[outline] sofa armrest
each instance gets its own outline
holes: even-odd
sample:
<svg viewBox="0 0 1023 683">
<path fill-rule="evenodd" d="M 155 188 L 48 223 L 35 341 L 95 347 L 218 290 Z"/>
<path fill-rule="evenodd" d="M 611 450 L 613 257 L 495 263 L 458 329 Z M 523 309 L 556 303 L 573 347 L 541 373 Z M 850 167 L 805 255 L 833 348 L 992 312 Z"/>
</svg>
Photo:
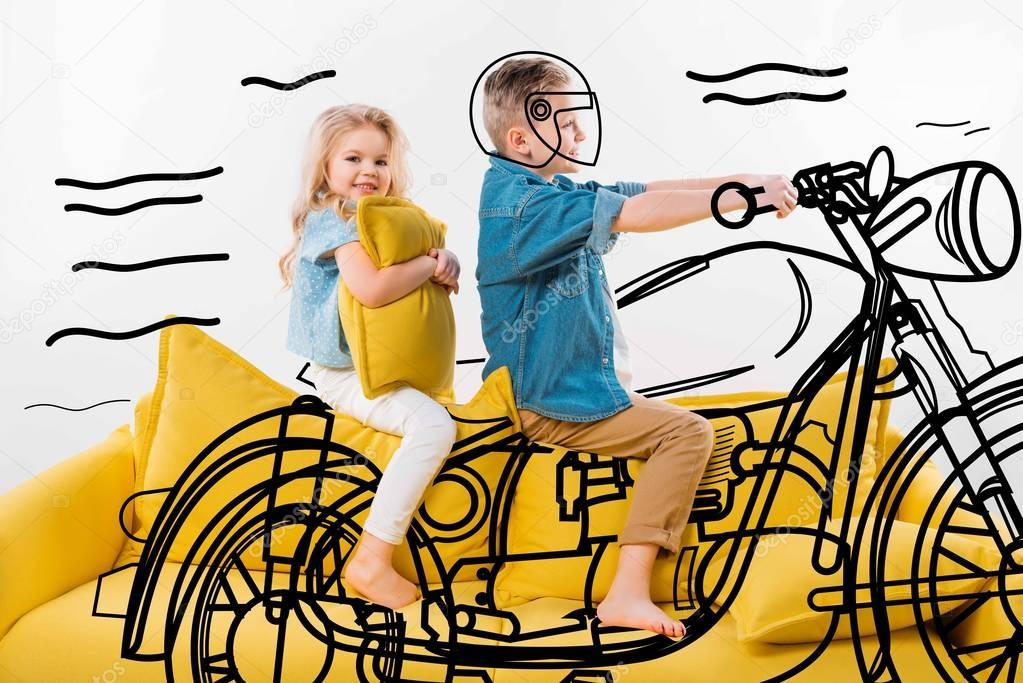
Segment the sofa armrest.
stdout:
<svg viewBox="0 0 1023 683">
<path fill-rule="evenodd" d="M 0 639 L 4 636 L 19 618 L 33 609 L 96 577 L 112 567 L 125 539 L 119 520 L 121 504 L 134 490 L 134 471 L 132 437 L 129 425 L 125 424 L 111 433 L 104 441 L 55 466 L 0 496 Z"/>
</svg>

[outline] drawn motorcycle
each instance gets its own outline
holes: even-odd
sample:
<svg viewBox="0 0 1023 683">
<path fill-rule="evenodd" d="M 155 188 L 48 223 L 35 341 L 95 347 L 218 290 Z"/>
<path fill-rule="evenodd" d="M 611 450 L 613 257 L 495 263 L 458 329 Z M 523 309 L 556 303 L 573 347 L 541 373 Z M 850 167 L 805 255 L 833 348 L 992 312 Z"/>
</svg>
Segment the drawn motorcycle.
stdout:
<svg viewBox="0 0 1023 683">
<path fill-rule="evenodd" d="M 754 434 L 749 415 L 763 406 L 752 405 L 701 411 L 716 425 L 716 450 L 698 491 L 689 523 L 699 528 L 701 543 L 678 553 L 676 601 L 689 630 L 679 642 L 656 634 L 603 626 L 596 620 L 589 579 L 583 607 L 552 627 L 532 631 L 494 601 L 495 574 L 503 566 L 545 558 L 513 552 L 504 533 L 516 485 L 530 458 L 551 456 L 550 447 L 528 441 L 505 418 L 479 432 L 498 437 L 458 444 L 438 476 L 478 487 L 480 459 L 499 456 L 505 464 L 497 487 L 478 496 L 479 504 L 459 528 L 413 522 L 409 542 L 419 575 L 427 568 L 449 578 L 469 574 L 487 580 L 487 590 L 466 600 L 458 598 L 449 583 L 424 592 L 419 636 L 407 632 L 400 614 L 346 594 L 340 574 L 361 531 L 354 519 L 369 506 L 380 472 L 359 452 L 330 440 L 332 414 L 318 398 L 302 395 L 293 405 L 256 416 L 230 430 L 199 454 L 174 488 L 142 493 L 164 496 L 158 522 L 145 540 L 125 615 L 123 656 L 164 660 L 169 680 L 245 680 L 232 645 L 247 629 L 270 629 L 280 645 L 298 633 L 318 641 L 321 658 L 301 663 L 303 680 L 400 681 L 407 662 L 436 666 L 440 680 L 459 674 L 486 678 L 486 669 L 524 666 L 571 672 L 566 680 L 590 680 L 601 668 L 654 659 L 685 647 L 711 630 L 741 590 L 760 538 L 789 532 L 814 536 L 813 567 L 835 585 L 808 598 L 832 618 L 828 633 L 805 661 L 778 677 L 789 677 L 808 667 L 832 639 L 840 616 L 850 617 L 862 677 L 869 680 L 902 680 L 885 627 L 889 587 L 906 579 L 885 577 L 883 554 L 891 532 L 892 511 L 929 459 L 941 451 L 954 464 L 941 493 L 923 523 L 936 528 L 939 549 L 955 527 L 949 521 L 957 509 L 978 514 L 985 523 L 971 532 L 996 546 L 1004 559 L 995 586 L 1003 592 L 1023 553 L 1021 497 L 1007 479 L 1003 464 L 1023 446 L 1023 360 L 975 369 L 979 357 L 938 297 L 938 310 L 909 295 L 902 280 L 977 282 L 1003 276 L 1017 259 L 1021 229 L 1017 200 L 1006 175 L 987 162 L 946 164 L 909 178 L 895 177 L 891 152 L 882 146 L 864 163 L 820 164 L 795 175 L 801 206 L 819 210 L 837 240 L 839 255 L 775 242 L 749 242 L 668 263 L 618 289 L 619 307 L 626 308 L 713 269 L 738 255 L 779 254 L 821 262 L 863 282 L 859 309 L 800 376 L 780 406 L 780 416 L 769 440 Z M 853 516 L 851 495 L 842 509 L 832 509 L 836 481 L 857 482 L 871 402 L 911 392 L 925 414 L 876 476 L 861 515 Z M 937 586 L 983 569 L 963 566 L 951 575 L 941 570 L 936 551 L 913 567 L 912 587 L 919 632 L 937 668 L 948 680 L 977 677 L 976 665 L 952 645 Z M 273 463 L 274 478 L 234 496 L 230 505 L 201 529 L 167 592 L 158 591 L 169 553 L 193 509 L 232 470 L 258 458 Z M 843 414 L 830 454 L 808 454 L 794 445 L 814 397 L 840 370 L 848 370 Z M 773 495 L 790 476 L 810 481 L 824 503 L 815 525 L 796 529 L 769 522 Z M 757 207 L 759 189 L 728 183 L 714 193 L 714 217 L 725 227 L 740 228 L 774 207 Z M 571 451 L 560 456 L 559 473 L 577 485 L 571 498 L 549 503 L 575 509 L 625 497 L 624 489 L 606 490 L 607 477 L 581 478 Z M 492 525 L 487 551 L 443 566 L 436 539 L 482 522 Z M 990 244 L 981 197 L 1006 201 L 1012 226 L 998 249 Z M 267 570 L 259 581 L 239 558 L 250 547 L 269 549 L 285 531 L 291 539 L 285 552 L 263 550 Z M 550 557 L 590 557 L 594 569 L 611 538 L 562 549 Z M 718 200 L 730 190 L 747 199 L 747 208 L 736 221 L 718 212 Z M 945 257 L 939 265 L 920 266 L 918 238 L 937 240 Z M 289 425 L 298 417 L 323 421 L 323 438 L 294 436 Z M 284 646 L 272 655 L 274 680 L 297 680 Z M 164 615 L 162 648 L 142 645 L 152 614 Z M 997 601 L 1022 634 L 1021 616 L 1006 596 L 979 592 L 971 598 Z M 873 609 L 878 638 L 857 638 L 857 613 Z M 279 426 L 278 439 L 245 441 L 245 430 L 258 423 Z M 594 465 L 627 482 L 625 460 L 609 457 Z M 991 646 L 1008 663 L 1019 643 L 1010 638 Z M 320 493 L 344 471 L 345 492 L 325 498 Z M 355 670 L 336 671 L 337 652 L 354 656 Z M 316 462 L 292 465 L 298 451 L 320 451 Z M 937 317 L 952 325 L 958 344 L 934 323 Z M 235 595 L 230 576 L 243 579 L 246 596 Z M 885 356 L 897 358 L 897 371 L 881 372 Z M 868 554 L 869 580 L 858 574 L 862 554 Z M 897 378 L 903 386 L 887 394 L 879 388 Z M 924 189 L 943 195 L 937 205 L 926 199 Z M 741 511 L 741 525 L 724 524 Z M 705 384 L 729 373 L 705 375 Z M 614 647 L 602 645 L 613 632 Z"/>
<path fill-rule="evenodd" d="M 857 524 L 852 521 L 851 498 L 845 511 L 828 509 L 827 496 L 815 538 L 813 564 L 819 573 L 836 576 L 835 586 L 812 593 L 809 603 L 832 615 L 832 627 L 821 646 L 827 646 L 840 614 L 850 616 L 860 673 L 864 680 L 901 680 L 897 652 L 889 648 L 888 609 L 898 603 L 914 606 L 918 632 L 937 671 L 947 680 L 1015 679 L 1020 650 L 1019 631 L 957 648 L 951 632 L 987 601 L 1001 611 L 1003 619 L 1019 628 L 1023 604 L 1013 601 L 1012 579 L 1020 575 L 1023 545 L 1023 494 L 1006 473 L 1023 445 L 1023 358 L 998 365 L 970 342 L 965 329 L 950 313 L 935 282 L 975 283 L 1004 276 L 1016 261 L 1020 244 L 1020 214 L 1017 200 L 1008 178 L 996 167 L 981 160 L 946 164 L 909 178 L 895 177 L 891 151 L 881 146 L 866 164 L 823 165 L 801 170 L 794 178 L 800 205 L 820 210 L 849 260 L 866 283 L 862 308 L 846 329 L 800 379 L 793 394 L 814 390 L 843 362 L 866 367 L 864 383 L 854 385 L 847 405 L 863 408 L 882 394 L 876 387 L 900 375 L 905 385 L 887 396 L 912 393 L 923 415 L 879 471 Z M 936 455 L 945 455 L 952 467 L 923 516 L 910 577 L 886 577 L 885 551 L 891 546 L 895 510 L 926 466 Z M 996 570 L 986 570 L 958 555 L 948 542 L 956 533 L 997 548 L 1002 561 Z M 734 223 L 717 213 L 719 223 L 738 228 L 775 207 L 756 207 L 758 190 L 732 184 L 718 188 L 715 198 L 734 188 L 748 201 L 745 213 Z M 857 637 L 857 610 L 870 609 L 877 628 L 877 646 L 870 651 L 869 640 Z M 848 438 L 854 454 L 862 451 L 863 431 L 858 424 L 839 433 L 835 453 Z M 974 578 L 989 579 L 986 590 L 947 593 L 942 586 Z M 907 285 L 912 279 L 930 284 L 934 293 L 930 306 Z M 897 357 L 898 369 L 886 378 L 876 372 L 883 354 Z M 840 538 L 827 543 L 826 521 L 841 515 Z M 1009 225 L 1001 226 L 985 212 L 1000 201 Z M 950 613 L 939 604 L 948 600 L 972 600 L 968 608 Z M 840 456 L 836 461 L 855 482 L 856 460 Z M 909 585 L 911 598 L 892 601 L 889 592 Z M 978 522 L 972 526 L 955 522 L 963 511 Z M 819 491 L 828 492 L 835 479 L 819 479 Z M 864 554 L 869 576 L 856 576 Z M 935 259 L 934 241 L 943 259 Z"/>
</svg>

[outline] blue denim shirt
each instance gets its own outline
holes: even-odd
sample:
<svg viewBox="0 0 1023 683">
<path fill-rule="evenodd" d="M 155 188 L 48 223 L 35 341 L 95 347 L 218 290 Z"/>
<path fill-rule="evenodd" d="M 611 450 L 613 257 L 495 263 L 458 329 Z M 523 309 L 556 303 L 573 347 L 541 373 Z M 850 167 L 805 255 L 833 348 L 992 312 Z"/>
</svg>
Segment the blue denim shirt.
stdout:
<svg viewBox="0 0 1023 683">
<path fill-rule="evenodd" d="M 602 185 L 594 181 L 579 184 L 560 174 L 548 182 L 526 167 L 492 156 L 484 177 L 479 210 L 480 230 L 476 276 L 480 296 L 483 339 L 489 355 L 483 370 L 484 378 L 502 365 L 510 368 L 517 407 L 560 420 L 580 422 L 605 418 L 631 406 L 631 400 L 616 378 L 613 360 L 614 326 L 601 288 L 606 284 L 602 255 L 608 252 L 620 236 L 610 230 L 627 197 L 644 192 L 645 184 L 633 182 Z"/>
</svg>

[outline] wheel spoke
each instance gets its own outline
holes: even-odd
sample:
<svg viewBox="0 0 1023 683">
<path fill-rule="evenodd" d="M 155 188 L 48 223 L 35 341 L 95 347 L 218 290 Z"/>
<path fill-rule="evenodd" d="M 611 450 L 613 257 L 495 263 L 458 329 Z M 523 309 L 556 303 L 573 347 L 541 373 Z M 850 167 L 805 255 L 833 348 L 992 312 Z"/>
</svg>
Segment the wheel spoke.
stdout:
<svg viewBox="0 0 1023 683">
<path fill-rule="evenodd" d="M 992 666 L 996 667 L 995 671 L 997 672 L 1008 658 L 1018 654 L 1019 650 L 1019 634 L 1017 631 L 1011 638 L 1001 641 L 995 641 L 987 647 L 982 649 L 992 649 L 996 647 L 1000 647 L 1002 643 L 1008 643 L 1003 651 L 994 655 L 989 659 L 980 663 L 975 666 L 968 669 L 969 674 L 975 674 Z M 963 651 L 967 648 L 961 648 L 955 652 L 958 653 Z"/>
<path fill-rule="evenodd" d="M 953 649 L 956 654 L 968 654 L 998 648 L 1009 646 L 1014 642 L 1012 637 L 1004 639 L 974 644 Z"/>
<path fill-rule="evenodd" d="M 234 557 L 231 562 L 231 568 L 239 572 L 245 583 L 251 595 L 251 600 L 259 597 L 263 594 L 248 568 L 242 563 L 238 557 Z M 247 603 L 249 600 L 245 600 Z"/>
<path fill-rule="evenodd" d="M 992 670 L 991 673 L 987 679 L 988 683 L 994 683 L 998 680 L 998 675 L 1002 669 L 1007 659 L 1002 658 L 998 663 Z"/>
<path fill-rule="evenodd" d="M 1010 682 L 1015 681 L 1016 677 L 1019 660 L 1020 653 L 1018 650 L 1011 655 L 1007 679 L 1006 680 Z"/>
<path fill-rule="evenodd" d="M 981 509 L 980 509 L 962 499 L 956 506 L 966 511 L 979 516 L 983 516 Z"/>
<path fill-rule="evenodd" d="M 960 612 L 952 619 L 947 623 L 940 624 L 946 632 L 950 632 L 977 610 L 993 595 L 989 593 L 977 598 L 977 599 Z"/>
<path fill-rule="evenodd" d="M 210 609 L 214 611 L 229 611 L 238 614 L 244 611 L 244 605 L 238 599 L 230 582 L 226 573 L 219 576 L 217 581 L 219 585 L 219 589 L 215 595 L 217 599 L 211 603 Z M 226 600 L 222 602 L 221 597 L 226 598 Z"/>
<path fill-rule="evenodd" d="M 943 555 L 964 567 L 978 574 L 983 574 L 987 572 L 981 567 L 943 546 L 939 548 L 939 554 Z"/>
<path fill-rule="evenodd" d="M 223 677 L 212 679 L 217 683 L 221 683 L 225 681 L 233 681 L 238 680 L 236 673 L 230 663 L 228 653 L 224 652 L 216 655 L 209 656 L 203 659 L 202 664 L 206 673 L 215 676 L 221 676 Z"/>
</svg>

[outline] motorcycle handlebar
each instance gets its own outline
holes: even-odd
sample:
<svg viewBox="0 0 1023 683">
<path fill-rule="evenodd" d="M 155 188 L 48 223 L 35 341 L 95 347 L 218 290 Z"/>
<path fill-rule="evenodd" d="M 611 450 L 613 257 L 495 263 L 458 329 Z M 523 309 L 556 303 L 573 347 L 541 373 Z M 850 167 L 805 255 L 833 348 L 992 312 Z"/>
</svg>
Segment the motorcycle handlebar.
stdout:
<svg viewBox="0 0 1023 683">
<path fill-rule="evenodd" d="M 714 217 L 719 224 L 728 229 L 739 229 L 747 227 L 757 215 L 779 210 L 773 205 L 757 206 L 756 195 L 764 192 L 765 188 L 761 186 L 751 187 L 737 181 L 731 181 L 718 186 L 711 197 L 711 210 Z M 736 191 L 748 204 L 742 216 L 736 221 L 732 221 L 724 217 L 720 210 L 719 203 L 724 193 L 732 190 Z"/>
<path fill-rule="evenodd" d="M 859 230 L 893 272 L 941 280 L 970 281 L 993 279 L 1005 274 L 1017 260 L 1023 235 L 1019 205 L 1011 183 L 1000 169 L 984 161 L 965 161 L 942 165 L 908 178 L 894 177 L 890 152 L 880 147 L 866 166 L 851 162 L 839 165 L 823 164 L 797 172 L 794 182 L 799 194 L 797 205 L 822 210 L 833 229 L 856 215 Z M 732 180 L 717 187 L 711 197 L 711 212 L 717 223 L 728 229 L 740 229 L 749 225 L 757 215 L 778 210 L 774 205 L 757 206 L 757 196 L 765 191 L 763 186 L 750 187 Z M 735 190 L 747 205 L 738 219 L 728 219 L 721 210 L 722 197 Z M 940 249 L 928 249 L 928 242 L 940 242 Z M 997 220 L 988 217 L 988 213 L 1001 217 Z"/>
</svg>

